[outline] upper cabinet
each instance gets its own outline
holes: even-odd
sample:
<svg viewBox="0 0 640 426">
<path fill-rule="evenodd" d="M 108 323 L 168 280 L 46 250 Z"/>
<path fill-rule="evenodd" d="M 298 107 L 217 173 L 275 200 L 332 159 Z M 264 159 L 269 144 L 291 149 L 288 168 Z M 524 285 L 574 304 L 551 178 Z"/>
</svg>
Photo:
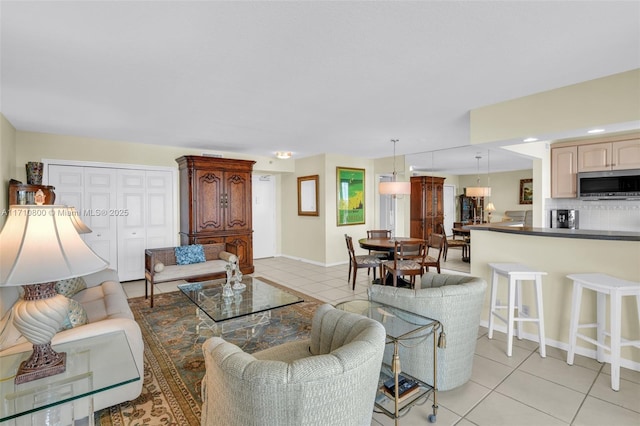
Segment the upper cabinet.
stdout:
<svg viewBox="0 0 640 426">
<path fill-rule="evenodd" d="M 584 172 L 631 169 L 640 168 L 640 139 L 635 139 L 582 145 L 578 146 L 578 172 Z"/>
<path fill-rule="evenodd" d="M 635 134 L 611 137 L 595 140 L 566 142 L 553 145 L 551 149 L 551 198 L 575 198 L 577 194 L 577 172 L 584 172 L 635 169 L 640 168 L 640 134 Z"/>
<path fill-rule="evenodd" d="M 575 198 L 577 195 L 577 159 L 578 147 L 574 146 L 569 146 L 565 147 L 551 148 L 551 198 Z"/>
</svg>

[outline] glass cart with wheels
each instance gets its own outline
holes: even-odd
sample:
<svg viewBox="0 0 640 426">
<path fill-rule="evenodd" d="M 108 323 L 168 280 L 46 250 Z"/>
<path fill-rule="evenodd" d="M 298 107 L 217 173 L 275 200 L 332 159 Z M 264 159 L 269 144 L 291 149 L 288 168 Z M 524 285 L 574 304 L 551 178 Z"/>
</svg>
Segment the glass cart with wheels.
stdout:
<svg viewBox="0 0 640 426">
<path fill-rule="evenodd" d="M 442 340 L 440 346 L 443 347 L 443 340 L 435 337 L 442 332 L 442 326 L 439 321 L 403 310 L 392 306 L 366 300 L 355 300 L 338 304 L 335 308 L 360 314 L 376 320 L 384 326 L 387 336 L 387 344 L 393 345 L 393 354 L 390 365 L 383 362 L 381 369 L 378 391 L 375 402 L 375 407 L 378 411 L 394 419 L 397 426 L 400 418 L 407 414 L 410 409 L 416 404 L 420 405 L 426 402 L 431 394 L 433 397 L 433 412 L 428 417 L 428 422 L 435 423 L 438 409 L 437 398 L 437 352 L 438 340 Z M 429 384 L 407 374 L 402 371 L 399 349 L 399 345 L 414 346 L 422 343 L 426 340 L 432 340 L 433 348 L 434 384 Z M 405 381 L 409 391 L 401 395 L 403 385 Z"/>
</svg>

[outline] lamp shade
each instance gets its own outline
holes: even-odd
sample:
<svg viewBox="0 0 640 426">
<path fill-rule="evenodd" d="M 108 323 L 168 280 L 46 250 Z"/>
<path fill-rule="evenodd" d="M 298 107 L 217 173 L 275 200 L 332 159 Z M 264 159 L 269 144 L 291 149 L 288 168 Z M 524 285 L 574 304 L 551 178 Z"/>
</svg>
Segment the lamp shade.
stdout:
<svg viewBox="0 0 640 426">
<path fill-rule="evenodd" d="M 489 187 L 467 187 L 465 190 L 465 195 L 468 197 L 486 197 L 491 196 L 491 188 Z"/>
<path fill-rule="evenodd" d="M 411 194 L 411 182 L 404 182 L 393 181 L 389 182 L 379 182 L 379 193 L 385 195 L 406 195 Z"/>
<path fill-rule="evenodd" d="M 92 251 L 81 238 L 72 221 L 72 214 L 67 206 L 45 205 L 15 205 L 10 207 L 7 219 L 0 236 L 0 286 L 11 286 L 44 283 L 86 275 L 106 268 L 109 264 Z"/>
<path fill-rule="evenodd" d="M 490 213 L 491 212 L 495 211 L 496 209 L 493 203 L 491 202 L 489 202 L 485 208 L 485 211 Z"/>
<path fill-rule="evenodd" d="M 68 207 L 70 212 L 71 219 L 77 232 L 80 234 L 91 233 L 92 231 L 80 218 L 79 214 L 76 208 L 74 207 Z"/>
</svg>

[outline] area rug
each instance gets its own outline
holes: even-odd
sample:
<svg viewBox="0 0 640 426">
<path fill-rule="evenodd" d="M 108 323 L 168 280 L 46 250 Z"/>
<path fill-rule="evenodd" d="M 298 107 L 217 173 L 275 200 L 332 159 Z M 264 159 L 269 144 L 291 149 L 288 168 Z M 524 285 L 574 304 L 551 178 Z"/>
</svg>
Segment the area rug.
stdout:
<svg viewBox="0 0 640 426">
<path fill-rule="evenodd" d="M 98 411 L 95 415 L 95 424 L 103 426 L 155 425 L 199 425 L 201 411 L 200 384 L 205 372 L 201 345 L 212 333 L 208 330 L 196 331 L 197 319 L 195 313 L 195 305 L 179 292 L 154 295 L 154 308 L 149 308 L 149 301 L 142 297 L 129 299 L 129 304 L 141 329 L 144 342 L 144 377 L 142 394 L 135 400 Z M 239 346 L 246 352 L 251 353 L 289 341 L 308 338 L 310 333 L 312 316 L 319 305 L 323 302 L 263 278 L 259 279 L 303 298 L 305 302 L 273 310 L 269 324 L 224 334 L 223 338 Z"/>
</svg>

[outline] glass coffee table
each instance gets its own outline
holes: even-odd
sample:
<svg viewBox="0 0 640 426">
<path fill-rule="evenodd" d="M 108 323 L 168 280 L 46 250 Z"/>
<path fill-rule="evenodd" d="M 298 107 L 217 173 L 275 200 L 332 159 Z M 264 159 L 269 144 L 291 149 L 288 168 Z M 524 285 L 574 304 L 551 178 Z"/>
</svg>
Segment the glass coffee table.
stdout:
<svg viewBox="0 0 640 426">
<path fill-rule="evenodd" d="M 272 310 L 305 301 L 303 299 L 257 278 L 244 276 L 242 282 L 246 286 L 243 290 L 233 290 L 233 296 L 224 297 L 222 286 L 226 283 L 225 279 L 183 284 L 178 285 L 179 290 L 196 305 L 196 315 L 200 322 L 196 327 L 198 334 L 203 326 L 218 335 L 244 328 L 250 328 L 254 330 L 257 326 L 269 324 Z"/>
<path fill-rule="evenodd" d="M 127 384 L 141 379 L 135 361 L 124 332 L 122 330 L 54 345 L 56 351 L 67 353 L 67 361 L 66 372 L 21 384 L 14 384 L 14 377 L 21 362 L 30 356 L 31 350 L 0 357 L 0 392 L 2 400 L 0 407 L 0 425 L 33 425 L 58 424 L 63 425 L 76 424 L 78 411 L 88 412 L 88 425 L 94 425 L 92 396 L 99 392 Z M 87 404 L 83 410 L 79 404 Z"/>
<path fill-rule="evenodd" d="M 336 305 L 337 309 L 360 314 L 379 322 L 384 326 L 387 337 L 386 344 L 393 344 L 393 355 L 390 364 L 382 363 L 378 391 L 375 402 L 375 407 L 382 413 L 395 420 L 395 424 L 398 425 L 398 420 L 408 412 L 413 405 L 425 403 L 429 396 L 433 394 L 433 414 L 429 415 L 428 419 L 431 424 L 435 422 L 438 408 L 436 375 L 437 367 L 437 342 L 436 335 L 438 331 L 442 332 L 442 326 L 439 321 L 384 304 L 366 300 L 353 300 Z M 422 381 L 401 371 L 401 366 L 399 354 L 399 345 L 412 346 L 429 339 L 433 339 L 433 349 L 434 383 L 429 384 Z M 415 388 L 402 397 L 396 391 L 392 394 L 385 392 L 385 384 L 392 383 L 397 391 L 400 375 L 417 384 Z"/>
</svg>

